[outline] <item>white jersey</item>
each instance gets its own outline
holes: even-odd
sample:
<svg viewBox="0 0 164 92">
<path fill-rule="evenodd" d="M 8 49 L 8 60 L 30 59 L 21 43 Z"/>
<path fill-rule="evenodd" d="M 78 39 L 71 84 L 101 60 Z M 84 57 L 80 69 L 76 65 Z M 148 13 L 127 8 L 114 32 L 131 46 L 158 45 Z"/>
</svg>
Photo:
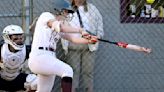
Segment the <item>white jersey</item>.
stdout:
<svg viewBox="0 0 164 92">
<path fill-rule="evenodd" d="M 10 51 L 8 47 L 8 44 L 4 43 L 1 48 L 1 61 L 4 63 L 1 63 L 1 68 L 0 72 L 1 78 L 5 79 L 6 80 L 12 80 L 16 78 L 20 73 L 22 66 L 25 60 L 26 54 L 26 49 L 24 45 L 23 49 L 15 53 L 11 52 Z"/>
<path fill-rule="evenodd" d="M 60 37 L 60 33 L 52 30 L 52 29 L 47 26 L 47 22 L 52 19 L 55 19 L 55 16 L 52 14 L 48 12 L 43 12 L 45 13 L 42 13 L 38 19 L 38 21 L 36 23 L 34 34 L 33 38 L 32 47 L 32 52 L 36 52 L 34 51 L 38 50 L 39 47 L 49 47 L 54 49 L 55 51 L 56 49 L 56 45 Z"/>
</svg>

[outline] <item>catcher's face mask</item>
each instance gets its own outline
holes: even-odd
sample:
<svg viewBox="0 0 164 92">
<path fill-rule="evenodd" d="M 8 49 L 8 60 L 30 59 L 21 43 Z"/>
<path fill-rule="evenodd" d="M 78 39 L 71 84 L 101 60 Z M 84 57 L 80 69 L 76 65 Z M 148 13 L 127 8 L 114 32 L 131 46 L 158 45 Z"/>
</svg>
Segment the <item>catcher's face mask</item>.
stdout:
<svg viewBox="0 0 164 92">
<path fill-rule="evenodd" d="M 5 42 L 6 43 L 10 45 L 16 50 L 20 50 L 24 47 L 24 43 L 25 39 L 24 32 L 20 26 L 16 25 L 8 25 L 8 26 L 4 28 L 3 33 L 3 38 Z"/>
</svg>

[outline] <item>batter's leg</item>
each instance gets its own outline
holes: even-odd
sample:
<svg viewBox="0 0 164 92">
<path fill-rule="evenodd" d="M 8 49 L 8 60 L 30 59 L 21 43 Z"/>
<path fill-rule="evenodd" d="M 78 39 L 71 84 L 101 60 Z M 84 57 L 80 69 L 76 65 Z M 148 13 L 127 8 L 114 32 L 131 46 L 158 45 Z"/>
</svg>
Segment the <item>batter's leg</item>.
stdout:
<svg viewBox="0 0 164 92">
<path fill-rule="evenodd" d="M 62 92 L 72 92 L 72 78 L 70 77 L 64 77 L 63 76 L 61 86 L 62 88 Z"/>
<path fill-rule="evenodd" d="M 55 76 L 49 75 L 42 75 L 38 74 L 38 79 L 37 92 L 51 92 L 54 82 Z"/>
</svg>

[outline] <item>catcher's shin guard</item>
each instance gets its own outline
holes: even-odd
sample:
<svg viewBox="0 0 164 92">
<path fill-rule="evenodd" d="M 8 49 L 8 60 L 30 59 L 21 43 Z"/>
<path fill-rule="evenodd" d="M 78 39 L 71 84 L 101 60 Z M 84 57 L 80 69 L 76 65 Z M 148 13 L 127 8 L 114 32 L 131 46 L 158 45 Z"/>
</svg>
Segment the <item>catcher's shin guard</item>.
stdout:
<svg viewBox="0 0 164 92">
<path fill-rule="evenodd" d="M 70 77 L 63 77 L 61 81 L 62 92 L 71 92 L 72 90 L 72 78 Z"/>
</svg>

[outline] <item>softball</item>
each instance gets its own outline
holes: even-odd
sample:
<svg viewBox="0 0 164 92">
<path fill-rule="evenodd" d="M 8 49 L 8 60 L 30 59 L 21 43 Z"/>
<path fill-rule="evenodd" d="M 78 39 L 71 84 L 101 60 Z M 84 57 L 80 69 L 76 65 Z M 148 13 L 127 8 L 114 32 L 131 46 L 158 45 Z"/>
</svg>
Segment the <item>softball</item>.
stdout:
<svg viewBox="0 0 164 92">
<path fill-rule="evenodd" d="M 147 3 L 152 4 L 153 4 L 155 0 L 146 0 Z"/>
</svg>

